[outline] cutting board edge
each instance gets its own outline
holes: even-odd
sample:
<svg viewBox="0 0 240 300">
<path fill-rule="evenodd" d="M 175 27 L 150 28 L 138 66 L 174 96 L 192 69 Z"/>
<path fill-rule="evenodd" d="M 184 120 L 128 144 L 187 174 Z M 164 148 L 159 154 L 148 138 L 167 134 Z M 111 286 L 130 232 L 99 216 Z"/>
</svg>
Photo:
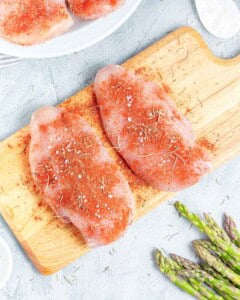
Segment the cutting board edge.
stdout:
<svg viewBox="0 0 240 300">
<path fill-rule="evenodd" d="M 10 218 L 9 217 L 0 206 L 0 212 L 2 216 L 4 221 L 7 225 L 11 231 L 14 237 L 19 243 L 24 250 L 27 255 L 32 263 L 34 267 L 36 267 L 39 272 L 43 275 L 50 275 L 55 273 L 56 271 L 51 268 L 45 267 L 43 263 L 42 265 L 39 260 L 37 258 L 28 242 L 23 238 L 21 234 L 14 225 Z M 15 233 L 18 232 L 18 234 Z"/>
<path fill-rule="evenodd" d="M 172 40 L 175 40 L 171 36 L 173 34 L 178 35 L 176 36 L 182 35 L 186 33 L 191 33 L 191 35 L 195 37 L 195 38 L 207 54 L 208 58 L 212 61 L 218 64 L 223 65 L 235 65 L 236 63 L 240 64 L 240 54 L 232 58 L 228 58 L 226 59 L 216 56 L 212 51 L 204 39 L 199 32 L 195 29 L 189 26 L 183 26 L 173 31 L 168 35 L 158 42 L 156 43 L 159 43 L 164 42 L 165 38 L 167 41 L 167 38 L 171 37 Z M 148 49 L 148 48 L 144 50 L 142 51 L 144 51 Z M 164 44 L 167 43 L 166 41 Z M 154 45 L 153 43 L 152 47 Z"/>
</svg>

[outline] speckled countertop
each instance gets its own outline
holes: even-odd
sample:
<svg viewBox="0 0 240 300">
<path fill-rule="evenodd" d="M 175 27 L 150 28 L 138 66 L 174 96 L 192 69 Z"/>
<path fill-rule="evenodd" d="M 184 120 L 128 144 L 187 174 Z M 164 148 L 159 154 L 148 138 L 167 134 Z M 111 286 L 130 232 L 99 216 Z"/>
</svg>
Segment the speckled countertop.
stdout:
<svg viewBox="0 0 240 300">
<path fill-rule="evenodd" d="M 169 252 L 175 252 L 186 257 L 195 258 L 189 242 L 200 236 L 196 229 L 189 227 L 189 223 L 178 217 L 171 204 L 172 200 L 161 205 L 154 211 L 133 224 L 124 238 L 110 246 L 96 249 L 57 274 L 49 277 L 42 276 L 37 273 L 24 253 L 4 221 L 0 217 L 0 234 L 10 245 L 14 258 L 13 272 L 7 286 L 0 293 L 0 300 L 16 300 L 25 299 L 33 300 L 104 299 L 108 300 L 137 299 L 186 300 L 191 298 L 177 289 L 158 272 L 153 263 L 152 256 L 153 248 L 158 247 L 163 248 Z M 27 60 L 11 68 L 0 71 L 0 139 L 4 139 L 29 122 L 32 112 L 42 105 L 54 105 L 60 102 L 91 82 L 97 70 L 102 66 L 108 63 L 120 63 L 161 38 L 168 32 L 180 26 L 185 25 L 191 26 L 199 30 L 214 53 L 222 57 L 232 57 L 240 53 L 240 34 L 229 41 L 223 41 L 209 35 L 200 24 L 191 0 L 144 0 L 132 17 L 114 34 L 98 44 L 84 51 L 60 58 L 44 60 Z M 180 199 L 197 212 L 204 211 L 211 212 L 220 221 L 224 210 L 234 216 L 240 225 L 239 215 L 240 207 L 240 157 L 232 161 L 204 179 L 197 185 L 179 194 L 175 199 Z M 74 273 L 78 279 L 71 284 L 67 282 Z"/>
</svg>

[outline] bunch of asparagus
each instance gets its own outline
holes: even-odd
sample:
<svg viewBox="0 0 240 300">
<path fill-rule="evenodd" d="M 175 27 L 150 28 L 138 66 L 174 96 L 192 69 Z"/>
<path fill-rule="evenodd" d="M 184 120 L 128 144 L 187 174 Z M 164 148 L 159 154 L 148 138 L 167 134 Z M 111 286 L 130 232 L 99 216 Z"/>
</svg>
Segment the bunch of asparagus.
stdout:
<svg viewBox="0 0 240 300">
<path fill-rule="evenodd" d="M 191 295 L 203 300 L 210 299 L 215 300 L 240 300 L 240 232 L 238 231 L 235 223 L 231 217 L 225 215 L 224 220 L 224 228 L 223 230 L 209 214 L 204 214 L 205 220 L 201 219 L 198 215 L 191 213 L 181 202 L 176 202 L 175 207 L 179 213 L 196 226 L 199 230 L 207 235 L 209 239 L 203 240 L 196 240 L 192 242 L 194 249 L 202 262 L 198 264 L 174 254 L 170 254 L 171 258 L 165 257 L 161 251 L 157 250 L 156 255 L 156 260 L 161 272 L 165 274 L 169 279 L 179 287 Z"/>
</svg>

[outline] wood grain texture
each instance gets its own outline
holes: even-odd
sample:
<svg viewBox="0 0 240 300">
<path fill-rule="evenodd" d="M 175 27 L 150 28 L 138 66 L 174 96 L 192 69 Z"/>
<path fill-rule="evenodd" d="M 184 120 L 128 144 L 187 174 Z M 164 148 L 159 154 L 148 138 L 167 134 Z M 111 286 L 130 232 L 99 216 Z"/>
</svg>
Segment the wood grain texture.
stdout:
<svg viewBox="0 0 240 300">
<path fill-rule="evenodd" d="M 126 62 L 124 66 L 129 69 L 137 72 L 158 83 L 167 85 L 178 109 L 187 115 L 192 124 L 198 138 L 204 137 L 210 142 L 214 144 L 214 150 L 210 153 L 215 168 L 240 152 L 240 57 L 225 61 L 213 56 L 198 33 L 190 28 L 185 27 L 179 29 Z M 51 210 L 42 204 L 40 194 L 33 184 L 29 170 L 27 155 L 27 147 L 29 136 L 29 128 L 26 127 L 0 144 L 0 210 L 2 215 L 29 256 L 33 263 L 42 274 L 52 274 L 78 258 L 89 250 L 78 231 L 70 224 L 65 224 L 55 217 Z M 127 178 L 134 193 L 137 205 L 136 219 L 148 212 L 172 195 L 171 193 L 159 192 L 145 185 L 137 178 L 131 172 L 113 149 L 104 134 L 99 117 L 91 85 L 61 104 L 70 110 L 78 107 L 86 119 L 94 126 L 110 153 L 119 164 Z"/>
</svg>

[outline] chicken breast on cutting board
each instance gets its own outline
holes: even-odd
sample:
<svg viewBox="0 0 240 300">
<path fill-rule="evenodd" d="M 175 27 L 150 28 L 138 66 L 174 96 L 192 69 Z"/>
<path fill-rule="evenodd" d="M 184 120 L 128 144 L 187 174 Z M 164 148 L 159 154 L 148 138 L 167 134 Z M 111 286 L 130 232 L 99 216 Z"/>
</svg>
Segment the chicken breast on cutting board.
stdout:
<svg viewBox="0 0 240 300">
<path fill-rule="evenodd" d="M 73 21 L 68 11 L 64 0 L 0 0 L 0 37 L 21 45 L 31 45 L 41 43 L 47 40 L 63 33 L 68 30 L 73 23 Z"/>
<path fill-rule="evenodd" d="M 155 83 L 147 81 L 117 65 L 109 65 L 99 71 L 96 77 L 94 87 L 103 123 L 106 133 L 113 145 L 117 148 L 119 152 L 136 175 L 137 175 L 150 185 L 164 191 L 175 191 L 183 189 L 190 186 L 199 181 L 201 177 L 209 171 L 211 164 L 208 156 L 204 149 L 195 143 L 192 127 L 189 121 L 181 114 L 176 110 L 171 99 L 167 96 L 166 92 Z"/>
<path fill-rule="evenodd" d="M 78 17 L 84 20 L 88 20 L 97 19 L 110 13 L 122 5 L 125 1 L 126 0 L 67 0 L 73 13 Z"/>
<path fill-rule="evenodd" d="M 89 246 L 97 246 L 110 243 L 122 236 L 131 222 L 133 218 L 135 204 L 133 196 L 127 181 L 119 169 L 118 165 L 114 162 L 91 126 L 80 115 L 75 113 L 65 112 L 61 109 L 50 107 L 46 107 L 39 110 L 33 114 L 30 126 L 31 128 L 31 139 L 29 153 L 29 158 L 30 166 L 33 178 L 42 192 L 44 201 L 52 208 L 56 215 L 62 218 L 66 221 L 72 222 L 81 232 Z"/>
</svg>

